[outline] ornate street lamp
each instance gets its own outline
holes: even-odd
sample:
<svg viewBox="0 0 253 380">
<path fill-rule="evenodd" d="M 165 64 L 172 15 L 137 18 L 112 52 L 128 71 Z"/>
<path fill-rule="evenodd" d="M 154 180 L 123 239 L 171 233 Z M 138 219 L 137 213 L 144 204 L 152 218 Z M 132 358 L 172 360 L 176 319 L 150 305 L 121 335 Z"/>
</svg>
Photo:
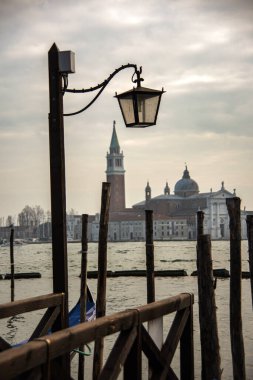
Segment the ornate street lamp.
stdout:
<svg viewBox="0 0 253 380">
<path fill-rule="evenodd" d="M 140 77 L 142 69 L 138 70 L 136 64 L 130 64 L 124 65 L 114 71 L 106 80 L 94 87 L 79 90 L 73 89 L 68 89 L 68 74 L 75 72 L 74 52 L 66 51 L 60 51 L 54 43 L 48 53 L 49 83 L 49 99 L 50 103 L 49 122 L 50 173 L 51 182 L 51 205 L 52 245 L 53 267 L 53 289 L 54 293 L 63 293 L 64 295 L 61 311 L 52 328 L 53 331 L 68 327 L 68 273 L 66 219 L 66 197 L 65 174 L 64 131 L 64 120 L 63 116 L 70 116 L 78 114 L 84 111 L 92 105 L 100 95 L 111 80 L 117 73 L 126 68 L 134 68 L 134 73 L 132 77 L 132 82 L 137 83 L 137 87 L 125 93 L 116 96 L 118 99 L 125 123 L 127 127 L 146 127 L 156 124 L 157 115 L 163 90 L 159 91 L 149 89 L 141 87 L 141 81 L 144 80 Z M 85 93 L 94 91 L 99 90 L 95 96 L 85 107 L 78 111 L 66 114 L 63 113 L 63 97 L 66 92 L 79 93 Z M 70 366 L 69 355 L 65 355 L 56 360 L 58 364 L 55 361 L 56 368 L 59 372 L 59 377 L 64 380 L 70 378 Z M 136 74 L 136 80 L 133 79 Z"/>
</svg>

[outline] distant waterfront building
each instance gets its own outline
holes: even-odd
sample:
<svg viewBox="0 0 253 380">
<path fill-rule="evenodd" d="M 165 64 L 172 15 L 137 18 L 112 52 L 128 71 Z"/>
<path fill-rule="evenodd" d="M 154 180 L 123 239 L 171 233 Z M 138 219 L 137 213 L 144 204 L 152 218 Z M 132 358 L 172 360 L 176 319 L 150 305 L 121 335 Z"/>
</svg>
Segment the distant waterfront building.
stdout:
<svg viewBox="0 0 253 380">
<path fill-rule="evenodd" d="M 204 234 L 210 234 L 212 239 L 229 239 L 229 218 L 226 205 L 226 198 L 230 198 L 236 196 L 235 189 L 232 193 L 225 189 L 224 182 L 222 182 L 220 190 L 201 193 L 197 182 L 191 178 L 187 165 L 184 170 L 182 178 L 177 181 L 174 187 L 174 194 L 172 194 L 168 182 L 166 182 L 162 195 L 152 197 L 152 190 L 149 180 L 144 190 L 145 199 L 135 204 L 130 208 L 125 208 L 125 180 L 124 157 L 120 147 L 114 122 L 110 146 L 106 158 L 106 180 L 111 183 L 111 192 L 110 211 L 108 231 L 108 241 L 141 241 L 145 240 L 145 210 L 149 209 L 153 210 L 153 232 L 155 240 L 187 240 L 196 239 L 196 213 L 200 210 L 204 212 Z M 67 216 L 68 237 L 78 241 L 81 237 L 81 216 Z M 99 214 L 89 216 L 88 229 L 88 237 L 89 241 L 98 241 L 99 237 Z M 242 238 L 247 239 L 246 224 L 246 215 L 251 212 L 241 211 L 242 223 Z"/>
<path fill-rule="evenodd" d="M 153 197 L 150 183 L 148 180 L 145 190 L 145 199 L 133 205 L 132 208 L 125 208 L 125 182 L 124 178 L 125 174 L 123 158 L 123 154 L 120 150 L 118 139 L 114 122 L 110 148 L 110 153 L 107 154 L 107 181 L 111 183 L 111 204 L 110 211 L 108 239 L 114 241 L 141 240 L 145 240 L 145 210 L 149 209 L 153 210 L 154 229 L 154 239 L 159 240 L 170 240 L 177 239 L 181 240 L 192 239 L 196 239 L 196 214 L 199 210 L 203 211 L 205 215 L 204 222 L 204 234 L 210 234 L 212 239 L 229 239 L 229 218 L 226 205 L 226 198 L 231 198 L 236 196 L 235 189 L 231 192 L 226 189 L 222 181 L 220 190 L 200 193 L 198 183 L 190 177 L 190 173 L 186 165 L 182 178 L 177 181 L 174 187 L 174 194 L 171 194 L 170 188 L 167 181 L 164 188 L 163 194 Z M 246 239 L 246 212 L 242 210 L 242 238 Z M 99 220 L 95 224 L 98 231 L 98 227 Z"/>
<path fill-rule="evenodd" d="M 38 238 L 38 229 L 30 226 L 14 226 L 14 239 L 25 240 L 31 240 L 37 238 Z M 9 227 L 0 227 L 0 239 L 4 239 L 8 241 L 9 243 L 10 238 L 11 228 Z"/>
<path fill-rule="evenodd" d="M 186 166 L 181 179 L 176 182 L 174 189 L 174 194 L 170 194 L 169 188 L 167 182 L 164 190 L 164 194 L 151 198 L 147 197 L 147 190 L 145 190 L 146 195 L 146 199 L 132 206 L 136 210 L 152 209 L 155 215 L 157 214 L 165 216 L 168 218 L 181 218 L 187 221 L 187 234 L 185 230 L 184 237 L 187 239 L 196 239 L 196 214 L 199 209 L 205 213 L 204 226 L 204 233 L 210 234 L 212 239 L 229 239 L 229 219 L 226 204 L 226 198 L 230 198 L 236 196 L 235 191 L 232 193 L 225 189 L 224 182 L 222 182 L 221 189 L 215 192 L 211 191 L 207 193 L 200 193 L 198 184 L 190 176 L 189 170 Z M 151 189 L 148 183 L 150 189 L 149 191 L 151 194 Z"/>
</svg>

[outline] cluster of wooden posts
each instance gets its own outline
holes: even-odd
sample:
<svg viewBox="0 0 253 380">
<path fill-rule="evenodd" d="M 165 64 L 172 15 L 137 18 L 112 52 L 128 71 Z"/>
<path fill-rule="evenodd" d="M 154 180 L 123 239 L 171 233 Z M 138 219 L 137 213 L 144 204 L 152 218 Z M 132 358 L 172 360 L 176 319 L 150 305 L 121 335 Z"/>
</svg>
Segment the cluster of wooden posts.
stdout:
<svg viewBox="0 0 253 380">
<path fill-rule="evenodd" d="M 201 346 L 202 372 L 202 379 L 221 379 L 222 375 L 216 312 L 215 294 L 216 278 L 214 282 L 213 275 L 211 245 L 210 235 L 203 235 L 203 227 L 204 213 L 200 211 L 197 214 L 198 231 L 197 242 L 197 260 L 198 282 L 199 315 Z M 230 300 L 230 332 L 233 373 L 233 378 L 237 380 L 245 380 L 246 378 L 244 345 L 242 327 L 241 302 L 241 280 L 242 276 L 241 265 L 241 229 L 240 198 L 234 197 L 226 200 L 227 207 L 230 221 Z M 250 277 L 251 283 L 252 306 L 253 308 L 253 215 L 249 215 L 246 220 L 248 236 Z"/>
<path fill-rule="evenodd" d="M 143 378 L 158 379 L 194 379 L 193 328 L 193 308 L 194 298 L 192 294 L 185 293 L 155 302 L 155 284 L 153 230 L 153 216 L 150 210 L 146 210 L 146 265 L 147 287 L 147 304 L 142 306 L 106 316 L 107 241 L 110 195 L 110 184 L 103 183 L 102 192 L 100 226 L 98 250 L 98 269 L 96 315 L 96 320 L 84 324 L 85 316 L 81 311 L 81 324 L 68 328 L 58 321 L 65 319 L 66 294 L 57 292 L 43 296 L 8 303 L 0 306 L 0 319 L 40 309 L 46 309 L 45 313 L 28 342 L 17 348 L 12 348 L 4 339 L 0 337 L 0 379 L 70 379 L 71 360 L 77 349 L 79 355 L 78 380 L 85 379 L 85 365 L 83 353 L 85 344 L 94 342 L 93 365 L 93 379 L 116 379 L 122 371 L 124 379 L 134 380 Z M 202 380 L 221 379 L 221 365 L 215 303 L 215 289 L 213 277 L 210 235 L 203 235 L 203 212 L 198 212 L 197 264 L 199 297 L 199 313 L 202 366 Z M 230 318 L 231 340 L 234 379 L 246 380 L 242 330 L 241 307 L 241 269 L 240 198 L 227 199 L 227 205 L 230 218 L 230 251 L 231 255 L 230 300 Z M 82 219 L 81 310 L 84 311 L 86 302 L 87 256 L 88 247 L 87 240 L 88 215 L 83 215 Z M 249 247 L 249 257 L 252 291 L 253 257 L 253 216 L 247 218 Z M 108 357 L 104 361 L 104 338 L 115 333 L 118 335 Z M 180 378 L 171 367 L 172 360 L 180 342 Z M 163 337 L 163 317 L 171 313 L 175 315 L 167 336 Z M 142 372 L 142 352 L 148 358 L 149 374 Z M 50 328 L 54 333 L 46 335 Z M 145 322 L 149 328 L 143 327 Z"/>
</svg>

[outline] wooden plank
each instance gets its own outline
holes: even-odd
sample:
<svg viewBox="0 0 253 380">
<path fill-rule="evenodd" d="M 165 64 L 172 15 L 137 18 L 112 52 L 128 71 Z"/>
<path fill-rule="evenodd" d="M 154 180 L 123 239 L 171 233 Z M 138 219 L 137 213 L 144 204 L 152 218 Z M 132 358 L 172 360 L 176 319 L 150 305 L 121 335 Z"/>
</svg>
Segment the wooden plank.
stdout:
<svg viewBox="0 0 253 380">
<path fill-rule="evenodd" d="M 30 341 L 41 336 L 46 335 L 48 334 L 48 330 L 49 331 L 60 312 L 60 306 L 55 306 L 57 307 L 52 307 L 47 310 L 36 328 L 31 336 L 29 340 Z"/>
<path fill-rule="evenodd" d="M 41 379 L 45 380 L 49 380 L 48 372 L 47 368 L 44 368 L 44 366 L 40 366 L 42 367 L 38 367 L 26 372 L 18 377 L 18 378 L 14 380 L 37 380 Z"/>
<path fill-rule="evenodd" d="M 99 240 L 98 249 L 98 271 L 97 290 L 96 313 L 96 319 L 104 316 L 106 312 L 106 295 L 107 253 L 107 244 L 108 228 L 109 216 L 110 196 L 110 192 L 111 188 L 110 183 L 104 182 L 102 184 L 101 208 L 100 217 Z M 93 379 L 96 380 L 101 370 L 103 362 L 104 343 L 102 338 L 98 337 L 95 341 L 94 347 L 93 366 Z"/>
<path fill-rule="evenodd" d="M 9 317 L 24 313 L 51 307 L 57 306 L 62 304 L 64 296 L 61 292 L 56 294 L 52 293 L 50 294 L 28 298 L 28 299 L 11 302 L 0 305 L 0 319 Z"/>
<path fill-rule="evenodd" d="M 12 347 L 12 346 L 1 337 L 0 338 L 0 352 L 4 351 Z"/>
<path fill-rule="evenodd" d="M 180 379 L 183 380 L 194 380 L 194 347 L 193 320 L 193 307 L 192 304 L 189 308 L 190 312 L 184 329 L 180 339 Z"/>
<path fill-rule="evenodd" d="M 200 235 L 198 238 L 197 255 L 198 253 L 198 283 L 199 305 L 199 315 L 201 348 L 202 370 L 202 378 L 205 379 L 214 378 L 218 380 L 221 378 L 221 361 L 219 349 L 219 343 L 216 310 L 216 306 L 213 279 L 211 245 L 210 235 Z"/>
<path fill-rule="evenodd" d="M 188 293 L 181 293 L 181 294 L 169 298 L 169 301 L 166 299 L 158 301 L 139 307 L 138 309 L 140 313 L 140 319 L 141 323 L 145 322 L 151 319 L 155 319 L 160 317 L 188 307 L 190 306 L 192 301 L 191 300 L 192 295 Z"/>
<path fill-rule="evenodd" d="M 167 380 L 179 380 L 178 376 L 177 376 L 171 367 L 168 369 L 168 373 L 166 379 Z"/>
<path fill-rule="evenodd" d="M 187 308 L 177 312 L 167 337 L 162 348 L 161 353 L 162 356 L 166 362 L 166 365 L 161 372 L 154 373 L 151 379 L 153 380 L 160 379 L 160 380 L 164 379 L 177 379 L 177 377 L 170 367 L 170 365 L 174 356 L 178 343 L 180 339 L 188 318 L 189 314 L 189 308 Z"/>
<path fill-rule="evenodd" d="M 171 363 L 172 360 L 175 352 L 183 331 L 185 327 L 190 312 L 189 308 L 187 308 L 177 312 L 174 319 L 169 332 L 162 349 L 162 353 L 166 358 L 167 362 Z"/>
<path fill-rule="evenodd" d="M 178 380 L 178 378 L 171 367 L 169 366 L 168 365 L 166 359 L 162 354 L 153 340 L 144 327 L 142 325 L 142 349 L 145 354 L 149 360 L 149 365 L 150 363 L 152 371 L 151 378 L 152 379 L 160 379 L 161 374 L 164 368 L 168 369 L 167 370 L 167 379 L 176 380 Z"/>
<path fill-rule="evenodd" d="M 97 380 L 113 380 L 117 378 L 123 366 L 131 348 L 135 339 L 137 335 L 137 327 L 135 327 L 130 330 L 126 330 L 121 332 L 118 337 L 103 368 Z"/>
<path fill-rule="evenodd" d="M 141 330 L 142 338 L 142 349 L 146 356 L 149 360 L 149 362 L 152 367 L 152 371 L 156 374 L 157 370 L 161 371 L 166 364 L 166 360 L 162 357 L 161 352 L 147 331 L 143 325 L 142 327 L 142 332 Z"/>
<path fill-rule="evenodd" d="M 123 376 L 124 380 L 141 380 L 142 378 L 142 356 L 141 335 L 141 325 L 138 319 L 137 331 L 137 335 L 132 345 L 131 344 L 131 349 L 125 361 Z"/>
</svg>

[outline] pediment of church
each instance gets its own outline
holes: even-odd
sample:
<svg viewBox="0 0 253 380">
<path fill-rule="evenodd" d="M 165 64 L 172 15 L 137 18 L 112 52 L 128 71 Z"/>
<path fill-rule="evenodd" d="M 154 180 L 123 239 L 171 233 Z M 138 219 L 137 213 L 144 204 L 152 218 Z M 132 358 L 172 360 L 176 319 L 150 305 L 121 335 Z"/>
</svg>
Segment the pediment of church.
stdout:
<svg viewBox="0 0 253 380">
<path fill-rule="evenodd" d="M 211 194 L 211 197 L 214 199 L 226 198 L 230 198 L 235 197 L 235 194 L 232 193 L 224 189 L 222 189 L 216 192 Z"/>
</svg>

